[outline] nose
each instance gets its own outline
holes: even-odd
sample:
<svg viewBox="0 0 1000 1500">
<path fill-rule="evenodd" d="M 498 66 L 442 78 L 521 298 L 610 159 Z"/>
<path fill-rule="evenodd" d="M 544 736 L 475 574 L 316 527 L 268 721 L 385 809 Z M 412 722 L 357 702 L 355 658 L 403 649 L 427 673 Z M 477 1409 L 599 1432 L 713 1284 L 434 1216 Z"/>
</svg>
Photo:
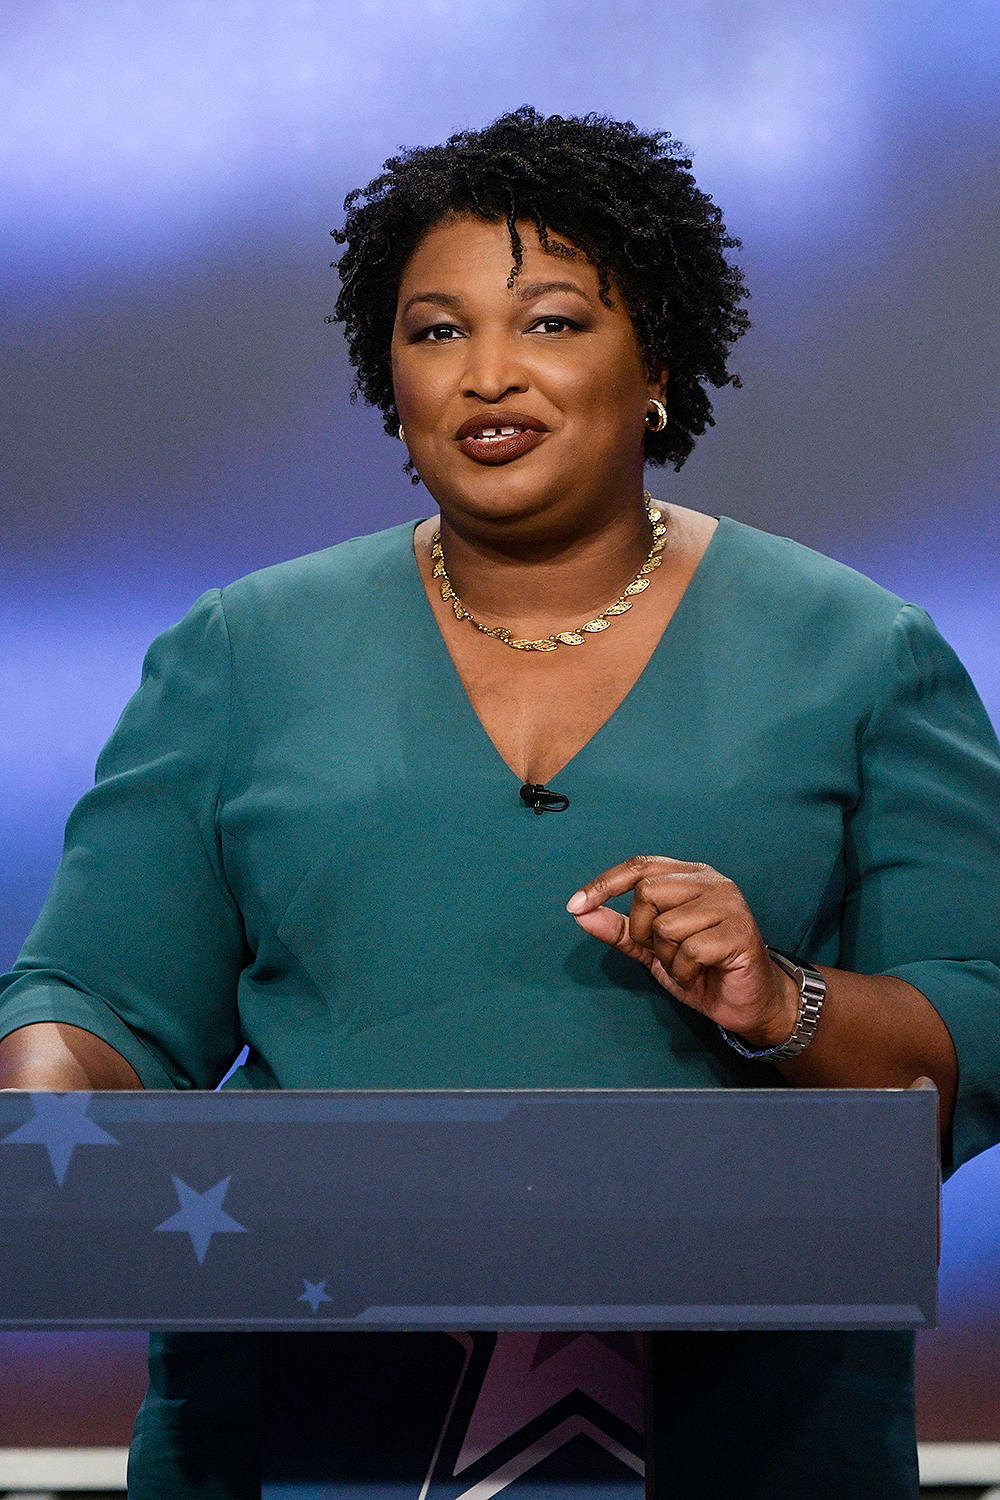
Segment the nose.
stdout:
<svg viewBox="0 0 1000 1500">
<path fill-rule="evenodd" d="M 464 396 L 479 400 L 488 405 L 495 405 L 507 396 L 528 390 L 528 380 L 508 337 L 480 334 L 465 340 L 466 361 L 462 376 L 461 390 Z"/>
</svg>

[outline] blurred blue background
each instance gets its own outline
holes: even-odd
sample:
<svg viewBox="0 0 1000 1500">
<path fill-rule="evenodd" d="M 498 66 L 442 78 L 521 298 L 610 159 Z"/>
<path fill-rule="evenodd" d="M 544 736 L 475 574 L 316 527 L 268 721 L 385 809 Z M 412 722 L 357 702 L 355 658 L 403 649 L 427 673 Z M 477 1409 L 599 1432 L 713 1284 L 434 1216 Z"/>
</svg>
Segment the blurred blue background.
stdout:
<svg viewBox="0 0 1000 1500">
<path fill-rule="evenodd" d="M 790 535 L 850 563 L 930 610 L 971 671 L 995 720 L 1000 716 L 998 185 L 1000 180 L 1000 32 L 994 0 L 811 0 L 575 0 L 239 0 L 23 0 L 0 11 L 0 225 L 3 283 L 4 489 L 0 539 L 0 778 L 0 960 L 12 959 L 36 914 L 58 858 L 63 823 L 138 676 L 145 645 L 207 588 L 279 559 L 429 512 L 428 497 L 401 474 L 402 452 L 372 412 L 348 403 L 350 375 L 339 330 L 323 324 L 337 293 L 331 239 L 346 191 L 367 181 L 400 144 L 428 143 L 528 101 L 545 112 L 605 112 L 674 133 L 693 150 L 696 174 L 742 240 L 754 328 L 737 353 L 744 387 L 717 397 L 717 422 L 680 475 L 653 473 L 654 494 Z M 925 1397 L 944 1421 L 959 1382 L 963 1329 L 1000 1325 L 1000 1158 L 993 1152 L 958 1177 L 947 1198 L 943 1292 L 947 1327 L 926 1358 Z M 1000 1439 L 1000 1394 L 979 1353 L 976 1397 Z"/>
</svg>

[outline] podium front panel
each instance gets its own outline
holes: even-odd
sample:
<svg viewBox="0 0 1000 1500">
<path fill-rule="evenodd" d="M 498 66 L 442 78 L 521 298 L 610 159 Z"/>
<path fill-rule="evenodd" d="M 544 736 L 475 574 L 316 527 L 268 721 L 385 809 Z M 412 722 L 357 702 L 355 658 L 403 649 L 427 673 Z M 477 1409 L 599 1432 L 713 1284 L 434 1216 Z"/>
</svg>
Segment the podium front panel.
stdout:
<svg viewBox="0 0 1000 1500">
<path fill-rule="evenodd" d="M 915 1328 L 933 1325 L 936 1307 L 936 1094 L 932 1091 L 763 1090 L 115 1093 L 0 1094 L 0 1325 L 15 1329 L 149 1328 L 229 1330 L 537 1331 L 708 1328 Z"/>
</svg>

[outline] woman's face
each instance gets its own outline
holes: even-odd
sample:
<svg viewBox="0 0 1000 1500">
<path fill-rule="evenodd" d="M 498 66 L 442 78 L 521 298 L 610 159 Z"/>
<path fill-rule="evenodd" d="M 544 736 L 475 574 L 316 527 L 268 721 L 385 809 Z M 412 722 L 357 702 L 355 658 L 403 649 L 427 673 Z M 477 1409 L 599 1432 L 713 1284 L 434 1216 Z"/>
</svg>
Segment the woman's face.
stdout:
<svg viewBox="0 0 1000 1500">
<path fill-rule="evenodd" d="M 533 224 L 519 224 L 525 259 L 512 288 L 507 285 L 513 260 L 507 226 L 458 215 L 432 227 L 413 253 L 401 278 L 392 343 L 394 394 L 414 464 L 444 513 L 479 519 L 544 520 L 566 520 L 581 506 L 621 504 L 642 483 L 644 422 L 651 396 L 663 397 L 665 379 L 648 379 L 632 323 L 613 287 L 610 308 L 600 302 L 598 272 L 580 252 L 573 259 L 543 251 Z"/>
</svg>

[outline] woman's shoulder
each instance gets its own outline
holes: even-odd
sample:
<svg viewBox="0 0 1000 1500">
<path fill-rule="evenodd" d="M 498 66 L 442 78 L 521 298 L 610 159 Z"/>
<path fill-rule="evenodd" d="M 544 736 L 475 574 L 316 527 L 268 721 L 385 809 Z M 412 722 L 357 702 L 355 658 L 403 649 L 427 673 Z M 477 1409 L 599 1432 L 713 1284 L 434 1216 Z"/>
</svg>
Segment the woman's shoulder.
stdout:
<svg viewBox="0 0 1000 1500">
<path fill-rule="evenodd" d="M 227 616 L 234 613 L 247 622 L 258 616 L 272 624 L 282 615 L 303 618 L 303 614 L 352 607 L 376 590 L 383 590 L 404 577 L 411 562 L 414 567 L 412 537 L 417 520 L 410 520 L 373 533 L 355 536 L 323 549 L 251 572 L 226 586 L 220 593 Z"/>
<path fill-rule="evenodd" d="M 725 562 L 719 577 L 731 588 L 734 607 L 743 615 L 760 616 L 795 631 L 819 624 L 870 632 L 883 639 L 907 604 L 904 599 L 857 569 L 786 536 L 773 534 L 723 516 L 714 541 Z"/>
<path fill-rule="evenodd" d="M 853 567 L 787 537 L 772 534 L 723 516 L 703 562 L 708 564 L 696 595 L 698 628 L 734 672 L 742 668 L 760 692 L 792 682 L 816 684 L 830 699 L 853 703 L 861 715 L 871 710 L 872 700 L 901 674 L 912 672 L 916 659 L 949 651 L 926 612 Z"/>
</svg>

